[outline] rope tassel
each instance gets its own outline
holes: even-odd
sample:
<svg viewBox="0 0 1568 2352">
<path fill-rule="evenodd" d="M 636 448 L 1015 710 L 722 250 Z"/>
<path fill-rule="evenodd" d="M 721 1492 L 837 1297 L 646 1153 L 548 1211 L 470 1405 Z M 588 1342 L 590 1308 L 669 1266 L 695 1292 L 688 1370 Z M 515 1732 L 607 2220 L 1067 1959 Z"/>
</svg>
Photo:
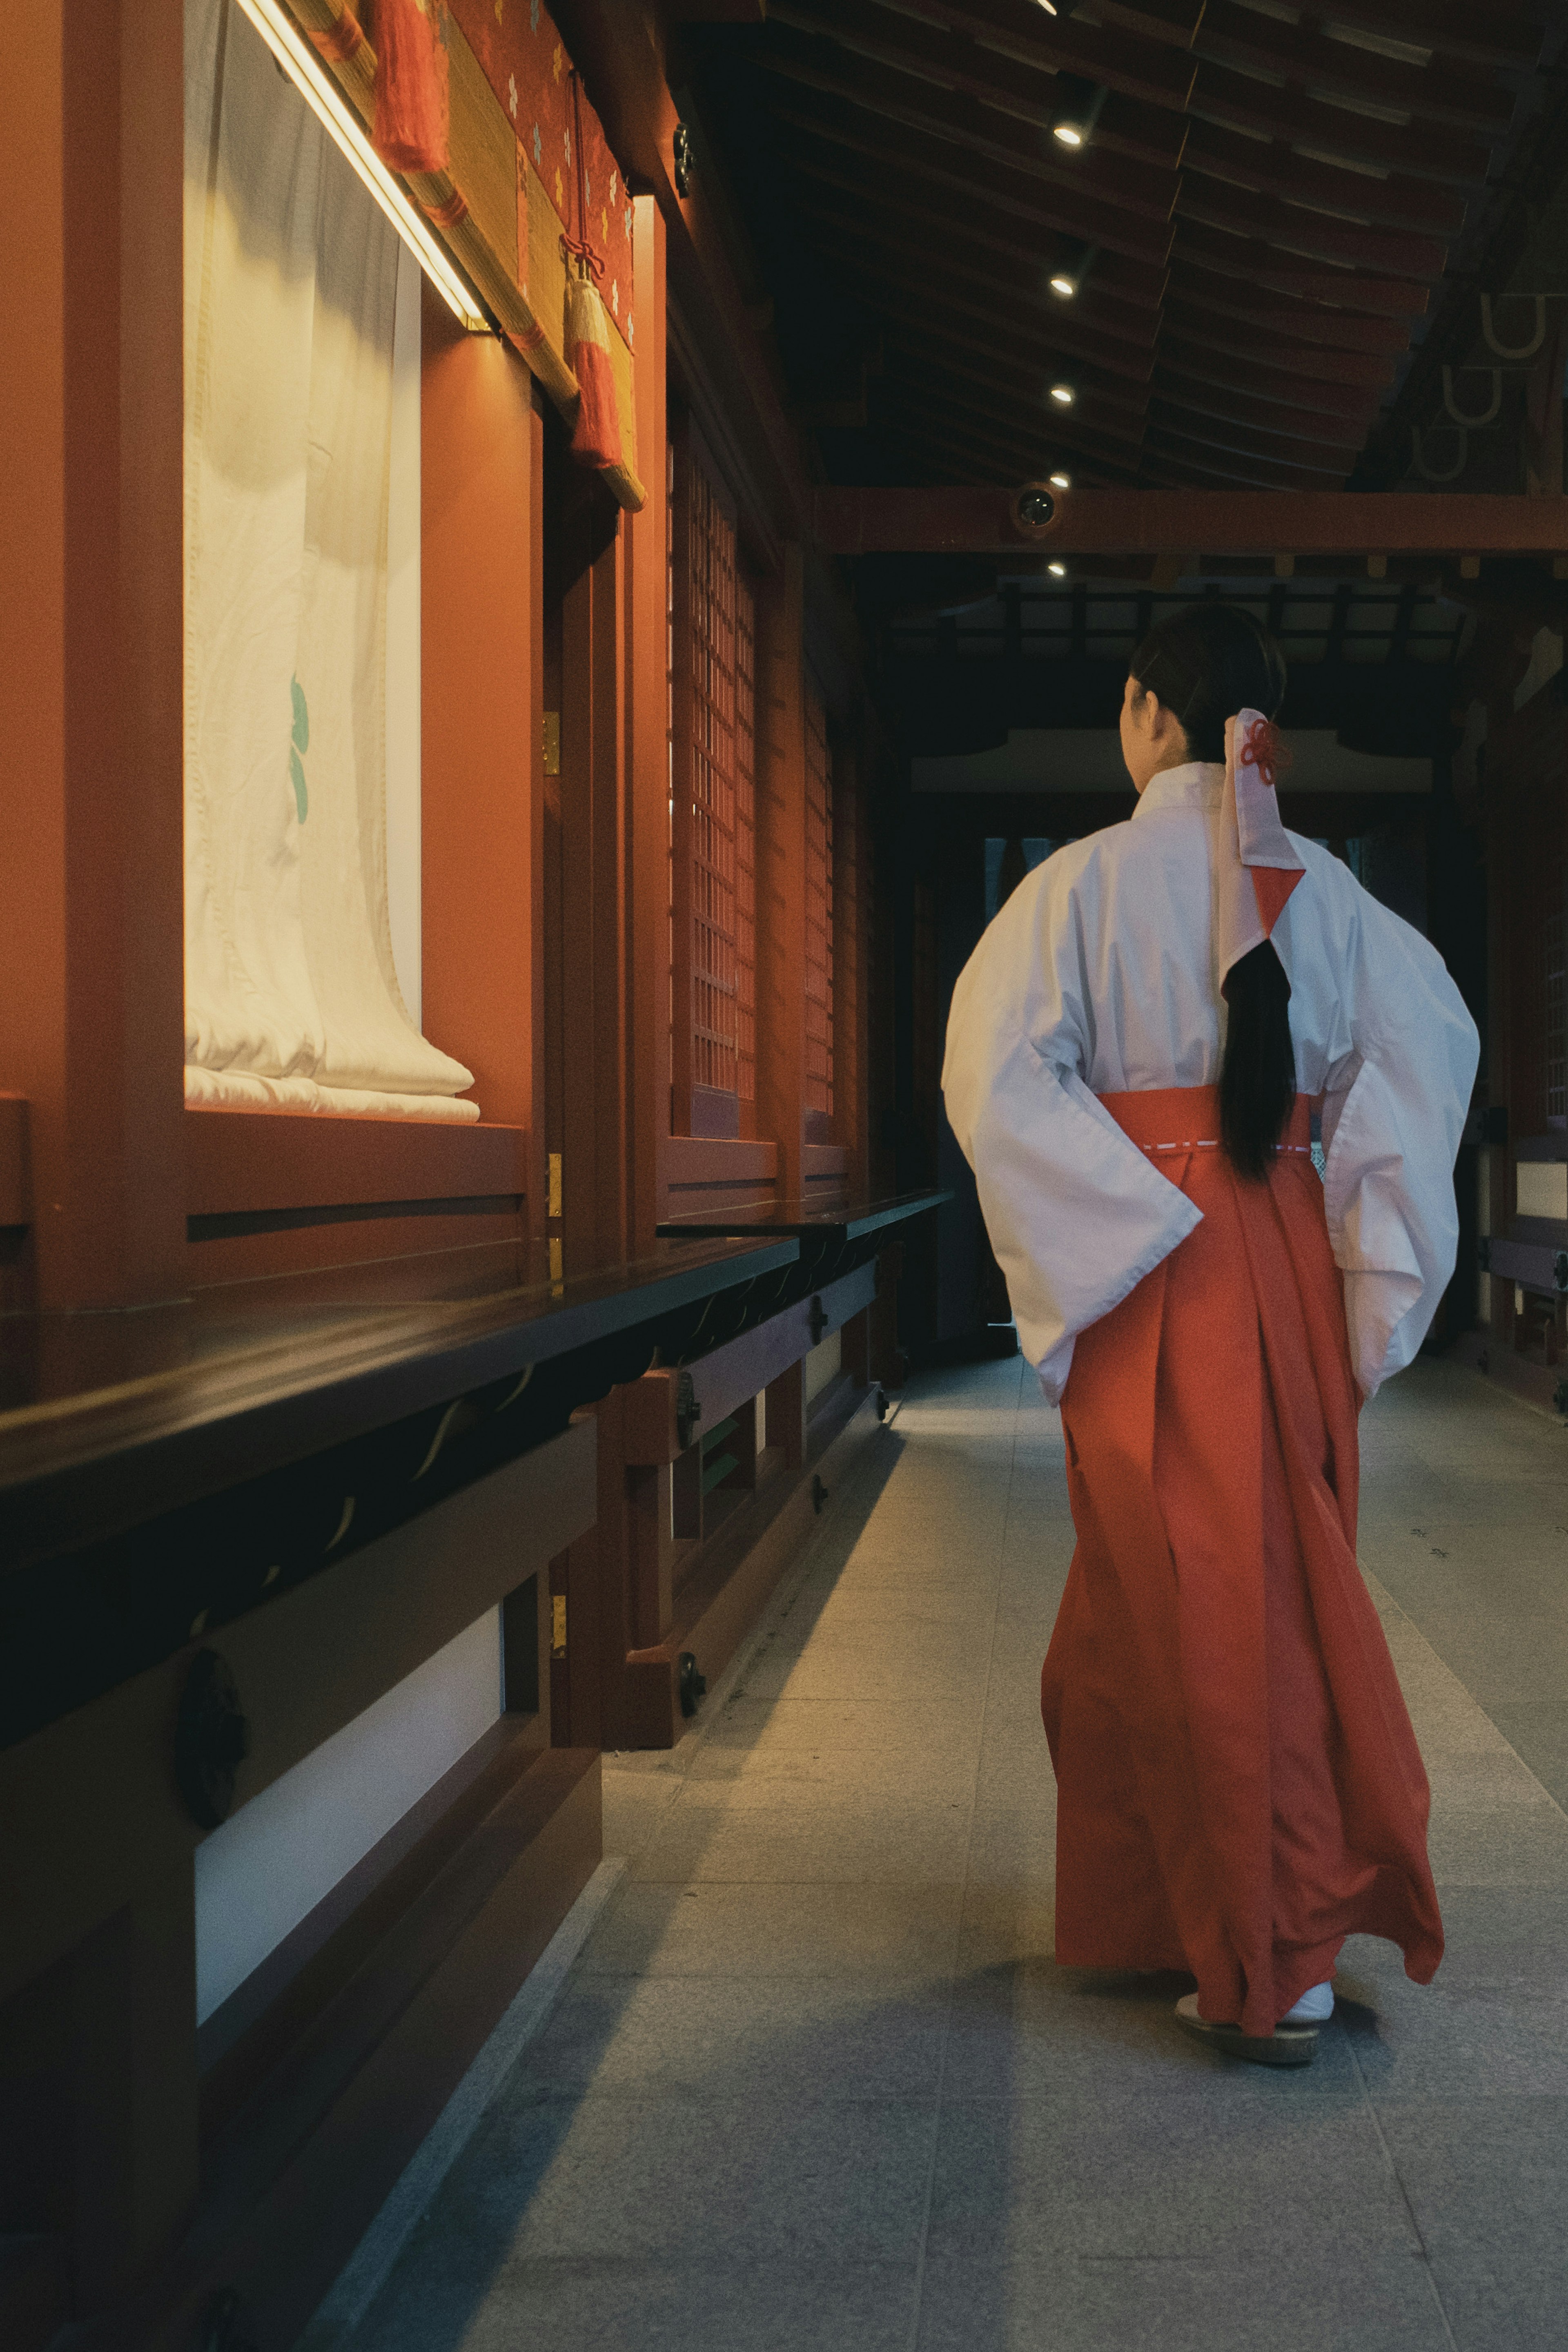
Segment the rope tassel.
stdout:
<svg viewBox="0 0 1568 2352">
<path fill-rule="evenodd" d="M 581 125 L 580 86 L 575 70 L 572 75 L 573 131 L 578 202 L 579 236 L 562 238 L 568 259 L 565 329 L 565 357 L 580 384 L 580 399 L 570 448 L 573 458 L 582 466 L 599 468 L 619 466 L 623 461 L 621 426 L 609 342 L 609 328 L 596 279 L 602 274 L 603 263 L 588 240 L 586 162 Z"/>
<path fill-rule="evenodd" d="M 580 402 L 570 444 L 571 456 L 583 466 L 600 467 L 620 465 L 622 454 L 619 415 L 603 304 L 591 276 L 585 272 L 569 278 L 567 290 L 566 337 L 567 358 L 580 387 Z"/>
<path fill-rule="evenodd" d="M 373 37 L 377 56 L 373 144 L 382 162 L 399 173 L 430 173 L 449 169 L 449 79 L 444 0 L 376 0 Z"/>
</svg>

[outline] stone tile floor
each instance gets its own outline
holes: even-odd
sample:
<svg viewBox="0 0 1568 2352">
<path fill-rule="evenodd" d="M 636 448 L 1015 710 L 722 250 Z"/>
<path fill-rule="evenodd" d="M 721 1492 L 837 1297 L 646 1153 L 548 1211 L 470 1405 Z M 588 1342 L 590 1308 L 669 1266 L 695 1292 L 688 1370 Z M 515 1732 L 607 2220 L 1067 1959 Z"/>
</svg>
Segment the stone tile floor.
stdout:
<svg viewBox="0 0 1568 2352">
<path fill-rule="evenodd" d="M 1053 1788 L 1038 1709 L 1038 1673 L 1071 1548 L 1058 1422 L 1017 1361 L 924 1380 L 908 1395 L 751 1643 L 674 1754 L 607 1759 L 607 1851 L 629 1862 L 544 2031 L 528 2046 L 351 2338 L 352 2352 L 1564 2352 L 1568 2326 L 1568 1433 L 1458 1365 L 1420 1363 L 1365 1414 L 1361 1555 L 1390 1637 L 1434 1784 L 1433 1850 L 1450 1948 L 1434 1988 L 1409 1985 L 1391 1948 L 1356 1938 L 1342 1962 L 1340 2009 L 1313 2069 L 1298 2075 L 1228 2066 L 1179 2037 L 1169 2014 L 1181 1980 L 1147 1984 L 1057 1969 L 1051 1957 Z"/>
</svg>

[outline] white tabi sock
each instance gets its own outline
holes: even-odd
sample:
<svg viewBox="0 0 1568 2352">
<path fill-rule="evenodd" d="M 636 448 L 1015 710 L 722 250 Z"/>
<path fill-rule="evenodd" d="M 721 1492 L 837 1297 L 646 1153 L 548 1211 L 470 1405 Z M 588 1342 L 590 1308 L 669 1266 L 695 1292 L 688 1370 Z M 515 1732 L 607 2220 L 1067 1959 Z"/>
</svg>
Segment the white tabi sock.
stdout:
<svg viewBox="0 0 1568 2352">
<path fill-rule="evenodd" d="M 1325 1981 L 1309 1989 L 1279 2022 L 1288 2025 L 1324 2022 L 1333 2015 L 1334 1998 L 1332 1981 Z"/>
</svg>

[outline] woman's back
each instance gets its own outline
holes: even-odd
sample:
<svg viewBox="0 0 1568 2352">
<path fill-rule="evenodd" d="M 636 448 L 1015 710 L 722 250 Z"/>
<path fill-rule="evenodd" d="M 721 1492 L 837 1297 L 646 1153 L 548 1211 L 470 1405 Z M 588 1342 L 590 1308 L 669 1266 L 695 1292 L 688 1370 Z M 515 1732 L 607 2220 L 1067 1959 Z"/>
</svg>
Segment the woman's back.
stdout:
<svg viewBox="0 0 1568 2352">
<path fill-rule="evenodd" d="M 1008 1277 L 1023 1342 L 1054 1396 L 1065 1381 L 1073 1335 L 1124 1294 L 1130 1268 L 1145 1272 L 1197 1219 L 1130 1148 L 1095 1098 L 1105 1094 L 1218 1084 L 1227 1024 L 1217 942 L 1216 874 L 1223 851 L 1224 769 L 1196 761 L 1155 775 L 1131 820 L 1063 848 L 1021 883 L 981 940 L 955 989 L 943 1082 L 949 1118 L 977 1172 L 990 1236 Z M 1346 1307 L 1357 1378 L 1364 1394 L 1414 1356 L 1452 1267 L 1458 1223 L 1450 1173 L 1479 1052 L 1475 1028 L 1439 957 L 1415 931 L 1368 895 L 1339 860 L 1297 835 L 1287 836 L 1305 870 L 1275 924 L 1271 940 L 1290 983 L 1289 1018 L 1298 1090 L 1322 1100 L 1327 1223 L 1337 1263 L 1347 1276 Z"/>
</svg>

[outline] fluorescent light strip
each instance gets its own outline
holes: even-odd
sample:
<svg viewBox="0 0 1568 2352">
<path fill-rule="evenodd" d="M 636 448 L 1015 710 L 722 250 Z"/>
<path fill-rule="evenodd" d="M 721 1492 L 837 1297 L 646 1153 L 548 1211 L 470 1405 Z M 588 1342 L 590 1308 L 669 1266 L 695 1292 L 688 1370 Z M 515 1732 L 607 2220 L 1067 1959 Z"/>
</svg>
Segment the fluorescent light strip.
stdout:
<svg viewBox="0 0 1568 2352">
<path fill-rule="evenodd" d="M 369 193 L 414 253 L 423 268 L 458 320 L 471 332 L 492 331 L 481 304 L 400 184 L 377 155 L 360 120 L 279 0 L 238 0 L 241 7 Z"/>
</svg>

